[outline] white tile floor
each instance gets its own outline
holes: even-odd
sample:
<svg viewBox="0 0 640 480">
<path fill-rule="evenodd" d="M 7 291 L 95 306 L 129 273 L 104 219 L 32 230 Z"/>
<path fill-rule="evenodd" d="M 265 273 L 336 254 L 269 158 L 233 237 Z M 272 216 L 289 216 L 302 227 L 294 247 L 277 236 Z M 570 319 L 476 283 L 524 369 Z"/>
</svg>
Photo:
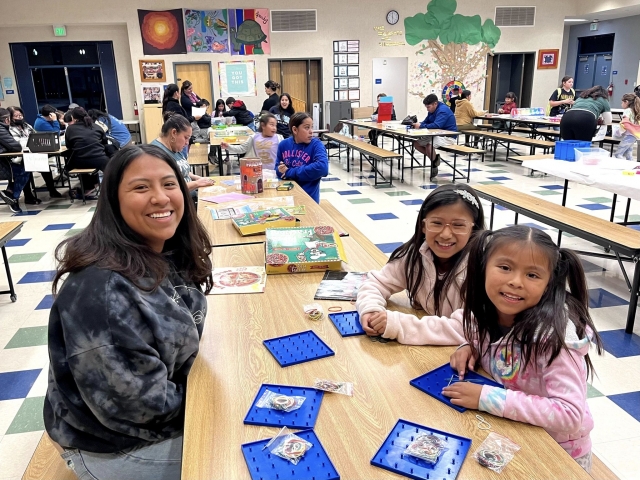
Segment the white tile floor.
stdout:
<svg viewBox="0 0 640 480">
<path fill-rule="evenodd" d="M 45 394 L 48 359 L 46 343 L 47 308 L 36 309 L 50 291 L 51 282 L 17 283 L 29 272 L 51 271 L 55 268 L 53 253 L 56 246 L 70 231 L 84 228 L 90 221 L 95 202 L 70 204 L 65 198 L 53 202 L 43 193 L 43 204 L 37 207 L 29 206 L 25 211 L 39 211 L 38 215 L 13 217 L 7 207 L 0 205 L 0 221 L 21 219 L 26 222 L 17 239 L 30 239 L 24 246 L 9 246 L 7 250 L 18 295 L 17 303 L 11 303 L 8 296 L 0 296 L 0 463 L 0 480 L 20 479 L 42 432 L 41 408 L 38 402 Z M 632 346 L 632 354 L 621 353 L 619 349 L 629 347 L 612 341 L 607 344 L 607 352 L 604 357 L 594 358 L 597 375 L 593 382 L 589 402 L 596 424 L 592 437 L 596 454 L 622 479 L 640 479 L 640 333 L 640 319 L 628 343 Z M 374 242 L 390 253 L 394 247 L 386 245 L 402 243 L 412 236 L 419 205 L 406 205 L 407 200 L 422 201 L 433 186 L 425 170 L 405 171 L 405 184 L 394 180 L 394 187 L 376 189 L 368 185 L 368 167 L 363 174 L 357 169 L 347 174 L 343 162 L 332 159 L 331 173 L 323 183 L 321 197 L 330 201 L 358 228 Z M 591 311 L 599 331 L 613 333 L 624 328 L 629 294 L 617 263 L 609 260 L 587 258 L 589 289 L 600 289 L 611 294 L 605 304 L 594 304 Z M 502 158 L 497 163 L 472 161 L 471 184 L 490 181 L 492 177 L 507 177 L 500 183 L 559 204 L 562 196 L 541 186 L 562 185 L 562 181 L 552 177 L 530 177 L 523 167 Z M 589 187 L 571 184 L 567 206 L 608 220 L 609 208 L 591 211 L 575 205 L 598 203 L 610 207 L 612 195 Z M 21 391 L 6 399 L 2 392 L 17 384 L 11 372 L 18 372 L 19 377 L 29 378 Z M 595 251 L 600 249 L 581 240 L 564 236 L 563 246 Z M 513 212 L 496 210 L 495 228 L 513 223 Z M 39 260 L 16 263 L 12 255 L 44 253 Z M 369 214 L 390 213 L 398 217 L 387 220 L 373 220 Z M 42 231 L 50 224 L 73 224 L 62 230 Z M 632 213 L 640 215 L 640 203 L 632 202 Z M 625 199 L 619 199 L 617 209 L 622 215 Z M 3 268 L 0 277 L 0 289 L 6 284 Z M 439 176 L 436 183 L 448 182 L 451 177 Z M 451 171 L 442 165 L 439 172 L 446 175 Z M 521 217 L 519 223 L 532 222 Z M 346 196 L 345 191 L 357 191 Z"/>
</svg>

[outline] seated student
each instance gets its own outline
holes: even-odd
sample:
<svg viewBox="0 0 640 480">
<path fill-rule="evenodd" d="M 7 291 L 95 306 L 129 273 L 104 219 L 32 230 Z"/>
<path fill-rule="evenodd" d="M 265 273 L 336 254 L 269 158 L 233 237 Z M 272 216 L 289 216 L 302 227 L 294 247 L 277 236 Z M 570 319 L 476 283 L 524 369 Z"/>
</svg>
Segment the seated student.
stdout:
<svg viewBox="0 0 640 480">
<path fill-rule="evenodd" d="M 224 142 L 221 143 L 221 148 L 233 154 L 247 154 L 249 158 L 259 158 L 262 162 L 262 169 L 275 170 L 275 164 L 279 144 L 283 139 L 282 135 L 277 134 L 277 125 L 276 118 L 273 114 L 267 113 L 260 116 L 260 126 L 256 134 L 248 138 L 246 142 L 240 145 L 230 145 Z"/>
<path fill-rule="evenodd" d="M 512 110 L 517 108 L 517 98 L 514 92 L 508 92 L 505 96 L 505 102 L 502 107 L 498 109 L 498 114 L 511 114 Z M 502 120 L 492 121 L 493 128 L 498 130 L 502 130 L 510 128 L 512 122 Z"/>
<path fill-rule="evenodd" d="M 277 130 L 280 135 L 285 138 L 289 138 L 291 134 L 289 127 L 290 118 L 295 113 L 295 109 L 293 107 L 291 97 L 288 93 L 283 93 L 279 99 L 279 104 L 272 107 L 268 112 L 274 115 L 277 121 Z"/>
<path fill-rule="evenodd" d="M 277 164 L 276 175 L 283 180 L 294 180 L 312 198 L 319 204 L 320 198 L 320 179 L 328 174 L 328 160 L 325 147 L 319 139 L 313 136 L 313 120 L 307 113 L 299 112 L 292 116 L 289 126 L 292 133 L 291 137 L 279 143 L 277 153 Z"/>
<path fill-rule="evenodd" d="M 222 114 L 227 111 L 227 106 L 221 98 L 219 98 L 216 102 L 216 108 L 213 112 L 212 117 L 216 118 L 224 116 Z"/>
<path fill-rule="evenodd" d="M 484 229 L 484 216 L 482 206 L 474 190 L 465 184 L 454 185 L 450 184 L 438 187 L 429 194 L 420 208 L 413 237 L 393 252 L 388 262 L 381 270 L 369 272 L 366 280 L 358 291 L 356 306 L 363 327 L 367 335 L 395 339 L 400 343 L 414 345 L 459 345 L 464 339 L 461 318 L 446 318 L 463 307 L 461 288 L 466 275 L 467 260 L 465 247 L 471 238 Z M 386 309 L 390 296 L 403 290 L 407 291 L 410 302 L 417 309 L 422 309 L 427 313 L 423 318 Z"/>
<path fill-rule="evenodd" d="M 428 129 L 439 129 L 451 131 L 457 131 L 456 123 L 454 115 L 448 107 L 444 103 L 440 102 L 435 94 L 430 94 L 424 99 L 423 103 L 427 109 L 428 113 L 427 117 L 420 123 L 416 123 L 412 126 L 417 129 L 421 128 Z M 451 145 L 455 143 L 457 137 L 446 137 L 436 136 L 434 137 L 428 137 L 422 140 L 418 140 L 414 142 L 415 149 L 427 156 L 431 161 L 432 166 L 430 176 L 431 180 L 438 175 L 438 167 L 440 163 L 440 155 L 435 152 L 435 149 L 441 146 Z"/>
<path fill-rule="evenodd" d="M 597 353 L 602 354 L 602 343 L 589 313 L 589 298 L 586 279 L 580 258 L 570 250 L 559 248 L 547 234 L 539 229 L 518 225 L 492 232 L 484 231 L 470 244 L 467 277 L 462 290 L 465 301 L 464 310 L 453 315 L 462 317 L 467 344 L 460 347 L 451 357 L 451 366 L 463 380 L 465 371 L 480 366 L 505 388 L 460 381 L 444 388 L 443 393 L 455 405 L 487 412 L 494 415 L 542 427 L 589 473 L 592 461 L 590 432 L 595 425 L 587 403 L 587 380 L 594 367 L 588 354 L 591 342 L 595 343 Z"/>
<path fill-rule="evenodd" d="M 80 233 L 62 242 L 55 251 L 59 262 L 53 283 L 54 301 L 49 318 L 49 380 L 43 411 L 45 427 L 51 439 L 63 449 L 62 458 L 80 479 L 180 479 L 187 377 L 197 355 L 207 310 L 206 294 L 212 287 L 211 242 L 197 215 L 181 173 L 170 155 L 158 147 L 149 145 L 134 145 L 117 152 L 105 171 L 102 194 L 89 226 Z"/>
<path fill-rule="evenodd" d="M 41 114 L 39 114 L 34 123 L 34 129 L 38 132 L 58 132 L 59 134 L 61 128 L 57 118 L 56 109 L 52 106 L 47 104 L 41 108 Z"/>
<path fill-rule="evenodd" d="M 105 130 L 106 133 L 115 139 L 118 143 L 119 148 L 124 148 L 132 143 L 132 139 L 131 135 L 125 124 L 115 117 L 114 116 L 96 109 L 92 109 L 87 112 L 94 122 Z"/>
<path fill-rule="evenodd" d="M 234 97 L 228 97 L 225 101 L 225 102 L 227 109 L 231 109 L 232 106 L 235 101 L 236 101 Z"/>
<path fill-rule="evenodd" d="M 64 121 L 64 112 L 58 110 L 55 112 L 59 124 L 60 126 L 60 135 L 64 135 L 66 128 L 67 124 Z"/>
<path fill-rule="evenodd" d="M 377 142 L 379 135 L 380 137 L 380 132 L 373 130 L 369 130 L 368 135 L 371 144 L 377 147 Z M 372 115 L 378 115 L 378 112 L 380 103 L 380 99 L 387 96 L 385 93 L 379 93 L 377 96 L 377 106 Z M 393 108 L 391 118 L 392 122 L 396 120 L 395 108 Z"/>
<path fill-rule="evenodd" d="M 199 108 L 205 108 L 205 112 L 197 121 L 199 128 L 203 130 L 207 130 L 211 127 L 212 121 L 212 117 L 206 111 L 210 106 L 210 102 L 206 99 L 203 98 L 198 101 L 195 106 Z"/>
<path fill-rule="evenodd" d="M 242 100 L 235 100 L 232 104 L 229 110 L 223 113 L 223 117 L 235 117 L 236 123 L 244 126 L 248 126 L 253 125 L 253 115 L 247 110 L 246 106 Z"/>
<path fill-rule="evenodd" d="M 463 90 L 461 95 L 456 104 L 455 118 L 458 131 L 471 130 L 477 129 L 473 122 L 475 117 L 484 115 L 484 111 L 480 111 L 476 110 L 471 103 L 471 91 L 467 90 Z"/>
</svg>

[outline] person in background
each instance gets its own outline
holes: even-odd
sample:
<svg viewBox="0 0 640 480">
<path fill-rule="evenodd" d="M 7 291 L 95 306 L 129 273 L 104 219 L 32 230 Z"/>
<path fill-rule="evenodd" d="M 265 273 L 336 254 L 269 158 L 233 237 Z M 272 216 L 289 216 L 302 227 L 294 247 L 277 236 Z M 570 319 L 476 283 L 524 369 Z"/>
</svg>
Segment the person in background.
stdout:
<svg viewBox="0 0 640 480">
<path fill-rule="evenodd" d="M 36 132 L 55 132 L 60 133 L 60 126 L 56 112 L 57 110 L 52 106 L 47 104 L 43 106 L 41 110 L 41 114 L 37 117 L 34 123 L 34 128 Z"/>
<path fill-rule="evenodd" d="M 169 155 L 177 164 L 182 177 L 191 193 L 192 198 L 197 199 L 197 188 L 202 187 L 211 186 L 216 182 L 211 179 L 190 173 L 190 167 L 185 152 L 185 148 L 189 143 L 192 133 L 192 126 L 184 116 L 170 112 L 164 114 L 164 123 L 162 127 L 160 136 L 150 143 L 166 151 Z"/>
<path fill-rule="evenodd" d="M 280 89 L 280 85 L 272 80 L 268 80 L 264 85 L 265 89 L 265 94 L 269 96 L 263 103 L 261 110 L 261 112 L 270 112 L 271 108 L 279 105 L 279 97 L 276 90 Z"/>
<path fill-rule="evenodd" d="M 190 121 L 196 121 L 200 119 L 200 115 L 196 116 L 192 115 L 192 108 L 197 106 L 198 102 L 200 101 L 200 97 L 193 91 L 193 84 L 189 80 L 185 80 L 182 84 L 180 91 L 180 102 L 186 113 L 187 118 L 194 118 Z"/>
<path fill-rule="evenodd" d="M 172 112 L 176 114 L 181 115 L 187 119 L 190 123 L 195 121 L 194 117 L 188 114 L 179 101 L 180 95 L 178 86 L 175 84 L 169 84 L 165 90 L 164 93 L 162 108 L 162 112 L 163 116 L 168 112 Z"/>
<path fill-rule="evenodd" d="M 622 116 L 622 120 L 619 126 L 620 132 L 623 136 L 619 144 L 615 154 L 615 158 L 624 158 L 631 161 L 633 160 L 633 149 L 638 142 L 638 137 L 630 130 L 635 126 L 640 125 L 640 98 L 633 93 L 623 94 L 621 105 L 624 110 Z M 640 158 L 640 151 L 637 151 L 637 158 Z"/>
<path fill-rule="evenodd" d="M 212 115 L 214 118 L 223 117 L 223 113 L 227 110 L 226 105 L 224 100 L 220 99 L 219 98 L 216 102 L 215 106 L 215 110 Z"/>
<path fill-rule="evenodd" d="M 253 115 L 247 109 L 243 101 L 241 100 L 237 100 L 232 103 L 230 110 L 223 113 L 223 117 L 235 117 L 236 123 L 244 126 L 248 126 L 251 128 L 253 124 Z"/>
<path fill-rule="evenodd" d="M 320 179 L 328 174 L 328 160 L 325 148 L 321 141 L 313 135 L 313 120 L 307 113 L 297 112 L 291 118 L 289 128 L 292 133 L 291 137 L 282 141 L 278 146 L 276 175 L 280 178 L 286 180 L 294 180 L 314 200 L 319 204 L 320 198 Z"/>
<path fill-rule="evenodd" d="M 295 112 L 292 103 L 291 97 L 288 93 L 284 93 L 280 96 L 278 105 L 271 107 L 269 113 L 274 115 L 277 121 L 277 130 L 280 135 L 285 138 L 289 138 L 291 134 L 289 127 L 290 118 Z"/>
<path fill-rule="evenodd" d="M 377 141 L 380 134 L 377 130 L 369 130 L 368 135 L 371 144 L 377 147 Z M 372 115 L 378 115 L 378 112 L 380 104 L 380 99 L 387 96 L 385 93 L 379 93 L 376 100 L 378 105 Z M 392 111 L 391 120 L 395 121 L 396 119 L 395 107 Z"/>
<path fill-rule="evenodd" d="M 68 126 L 65 138 L 67 153 L 66 170 L 93 168 L 103 172 L 109 160 L 106 150 L 108 140 L 105 132 L 100 126 L 96 125 L 86 111 L 80 107 L 71 110 L 72 123 Z M 86 174 L 79 176 L 86 196 L 90 197 L 95 194 L 99 186 L 98 177 Z M 77 191 L 74 195 L 79 198 Z"/>
<path fill-rule="evenodd" d="M 606 89 L 601 86 L 595 86 L 587 90 L 583 91 L 575 101 L 571 109 L 563 115 L 560 124 L 560 135 L 563 140 L 572 140 L 591 141 L 596 132 L 597 128 L 599 124 L 612 125 L 612 118 L 610 106 Z"/>
<path fill-rule="evenodd" d="M 517 98 L 514 92 L 508 92 L 505 96 L 505 102 L 502 106 L 498 111 L 499 114 L 510 114 L 513 109 L 517 108 Z"/>
<path fill-rule="evenodd" d="M 66 128 L 66 124 L 64 121 L 64 112 L 57 110 L 56 113 L 57 119 L 60 126 L 60 135 L 64 135 Z"/>
<path fill-rule="evenodd" d="M 484 115 L 484 111 L 475 110 L 475 109 L 471 103 L 471 91 L 467 90 L 463 90 L 460 97 L 456 103 L 456 109 L 454 114 L 458 131 L 473 130 L 477 127 L 474 124 L 474 118 L 480 116 Z"/>
<path fill-rule="evenodd" d="M 263 169 L 275 170 L 275 165 L 279 143 L 284 139 L 283 136 L 277 133 L 278 124 L 275 116 L 268 112 L 260 117 L 260 125 L 257 133 L 247 139 L 247 141 L 240 145 L 230 145 L 224 142 L 221 143 L 221 148 L 233 154 L 247 154 L 249 158 L 259 158 L 262 162 Z"/>
<path fill-rule="evenodd" d="M 423 101 L 428 113 L 427 117 L 420 123 L 416 123 L 412 126 L 417 129 L 421 128 L 428 129 L 439 129 L 451 131 L 457 131 L 456 121 L 453 112 L 443 103 L 439 101 L 437 95 L 433 94 L 429 94 Z M 441 146 L 451 145 L 455 143 L 457 137 L 451 137 L 435 136 L 415 141 L 414 144 L 415 149 L 422 153 L 431 160 L 431 169 L 430 178 L 433 179 L 438 175 L 438 167 L 440 163 L 440 155 L 436 153 L 435 149 Z"/>
<path fill-rule="evenodd" d="M 211 105 L 208 100 L 203 98 L 197 102 L 196 107 L 201 108 L 205 108 L 205 113 L 197 121 L 198 127 L 203 130 L 207 130 L 211 127 L 212 121 L 212 117 L 206 112 Z"/>
<path fill-rule="evenodd" d="M 21 213 L 22 211 L 19 206 L 19 198 L 22 191 L 29 181 L 30 175 L 21 164 L 17 164 L 7 157 L 0 157 L 0 161 L 4 165 L 0 165 L 0 170 L 9 172 L 8 177 L 12 190 L 0 191 L 0 197 L 7 205 L 13 213 Z M 22 147 L 19 141 L 13 138 L 9 130 L 10 124 L 10 112 L 6 109 L 0 107 L 0 153 L 17 153 L 22 152 Z"/>
<path fill-rule="evenodd" d="M 225 101 L 225 102 L 227 109 L 231 109 L 232 106 L 235 101 L 236 101 L 234 97 L 227 97 L 227 98 Z"/>
<path fill-rule="evenodd" d="M 551 116 L 563 115 L 567 111 L 574 105 L 575 91 L 573 88 L 574 81 L 573 77 L 566 76 L 562 78 L 560 87 L 555 90 L 549 99 L 549 103 L 550 107 L 549 114 Z"/>
<path fill-rule="evenodd" d="M 558 247 L 548 234 L 537 228 L 517 225 L 494 231 L 481 232 L 470 244 L 467 275 L 462 291 L 465 303 L 462 315 L 466 342 L 451 355 L 450 364 L 461 380 L 444 388 L 442 392 L 454 405 L 486 412 L 493 415 L 541 427 L 586 471 L 590 472 L 592 461 L 590 432 L 595 427 L 587 400 L 587 382 L 594 366 L 588 354 L 593 341 L 596 354 L 603 355 L 603 345 L 589 312 L 589 294 L 585 275 L 580 258 L 570 250 Z M 479 365 L 503 386 L 498 387 L 462 381 L 467 370 L 473 370 Z"/>
<path fill-rule="evenodd" d="M 114 116 L 96 109 L 92 109 L 87 112 L 94 122 L 103 128 L 107 134 L 114 138 L 118 142 L 120 149 L 130 145 L 133 140 L 127 126 Z"/>
<path fill-rule="evenodd" d="M 89 226 L 80 233 L 64 240 L 56 249 L 57 270 L 53 283 L 54 302 L 50 312 L 48 346 L 50 362 L 48 386 L 43 409 L 44 424 L 49 436 L 63 450 L 62 459 L 79 478 L 100 479 L 172 480 L 180 478 L 187 378 L 197 354 L 207 312 L 207 294 L 212 286 L 211 242 L 198 217 L 187 188 L 173 159 L 163 149 L 149 145 L 134 145 L 117 152 L 105 171 L 102 194 Z"/>
<path fill-rule="evenodd" d="M 457 84 L 452 87 L 452 93 L 450 96 L 449 101 L 449 105 L 451 110 L 455 115 L 456 107 L 456 102 L 459 100 L 460 96 L 460 88 Z"/>
<path fill-rule="evenodd" d="M 466 276 L 467 264 L 466 246 L 471 239 L 485 228 L 482 204 L 473 188 L 465 184 L 446 184 L 431 191 L 420 208 L 413 237 L 394 251 L 386 265 L 380 270 L 370 271 L 357 293 L 356 309 L 359 313 L 362 325 L 367 335 L 395 339 L 401 344 L 422 345 L 460 345 L 464 340 L 464 331 L 462 327 L 462 315 L 451 316 L 465 305 L 460 291 Z M 406 289 L 411 304 L 416 310 L 421 309 L 426 313 L 421 317 L 387 309 L 387 302 L 392 295 Z"/>
</svg>

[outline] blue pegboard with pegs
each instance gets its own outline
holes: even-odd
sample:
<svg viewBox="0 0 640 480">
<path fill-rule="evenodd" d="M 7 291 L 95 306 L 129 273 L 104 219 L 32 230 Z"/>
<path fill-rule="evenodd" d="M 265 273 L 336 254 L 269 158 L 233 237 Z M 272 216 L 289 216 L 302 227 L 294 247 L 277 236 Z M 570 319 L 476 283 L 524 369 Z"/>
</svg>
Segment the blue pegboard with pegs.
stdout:
<svg viewBox="0 0 640 480">
<path fill-rule="evenodd" d="M 335 352 L 329 347 L 312 331 L 308 330 L 300 333 L 270 339 L 262 341 L 266 347 L 282 367 L 289 366 L 313 360 L 335 355 Z"/>
<path fill-rule="evenodd" d="M 419 480 L 452 480 L 456 478 L 460 470 L 472 443 L 471 439 L 436 430 L 400 419 L 373 458 L 370 463 L 375 466 L 382 468 L 407 477 Z M 448 450 L 442 453 L 436 464 L 430 464 L 422 459 L 403 453 L 410 443 L 420 434 L 433 434 L 446 442 Z"/>
<path fill-rule="evenodd" d="M 343 337 L 360 335 L 364 335 L 365 332 L 361 325 L 358 312 L 356 311 L 346 312 L 330 313 L 328 317 Z"/>
<path fill-rule="evenodd" d="M 448 364 L 446 364 L 410 381 L 410 384 L 458 411 L 463 412 L 467 410 L 466 408 L 452 404 L 449 399 L 441 393 L 443 388 L 458 381 L 458 376 L 456 371 Z M 467 371 L 464 375 L 464 381 L 470 381 L 482 385 L 488 385 L 503 388 L 503 386 L 496 382 L 472 371 Z"/>
<path fill-rule="evenodd" d="M 313 445 L 300 460 L 296 466 L 287 460 L 270 453 L 268 448 L 262 449 L 271 439 L 266 439 L 241 445 L 241 448 L 251 476 L 252 480 L 338 480 L 340 476 L 313 430 L 301 430 L 294 434 L 308 441 Z"/>
<path fill-rule="evenodd" d="M 314 428 L 322 401 L 324 393 L 323 391 L 308 387 L 286 386 L 281 385 L 263 384 L 259 390 L 244 420 L 244 424 L 281 427 L 285 426 L 293 428 Z M 299 409 L 288 412 L 275 409 L 265 408 L 259 408 L 255 405 L 267 389 L 276 393 L 291 396 L 300 396 L 305 397 L 305 400 Z"/>
</svg>

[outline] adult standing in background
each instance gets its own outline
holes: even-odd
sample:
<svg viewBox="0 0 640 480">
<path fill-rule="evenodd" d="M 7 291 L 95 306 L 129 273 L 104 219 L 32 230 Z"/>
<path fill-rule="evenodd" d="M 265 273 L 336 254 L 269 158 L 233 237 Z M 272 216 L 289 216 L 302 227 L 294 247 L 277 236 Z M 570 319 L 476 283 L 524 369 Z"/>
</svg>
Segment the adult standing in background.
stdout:
<svg viewBox="0 0 640 480">
<path fill-rule="evenodd" d="M 180 102 L 186 113 L 188 119 L 189 117 L 193 118 L 192 122 L 200 119 L 201 115 L 195 116 L 192 113 L 193 107 L 197 107 L 197 103 L 201 100 L 199 96 L 193 91 L 193 84 L 189 80 L 185 80 L 182 84 L 180 91 L 181 93 L 180 98 Z"/>
<path fill-rule="evenodd" d="M 563 140 L 572 140 L 591 141 L 599 124 L 611 125 L 612 121 L 611 109 L 608 100 L 608 92 L 601 86 L 595 86 L 582 92 L 579 97 L 574 103 L 572 108 L 562 116 L 560 124 L 560 135 Z"/>
<path fill-rule="evenodd" d="M 265 88 L 265 94 L 269 96 L 263 103 L 261 110 L 261 112 L 269 112 L 271 108 L 278 105 L 280 98 L 276 91 L 280 88 L 280 84 L 277 83 L 272 80 L 269 80 L 264 84 Z"/>
<path fill-rule="evenodd" d="M 573 77 L 567 76 L 562 78 L 560 87 L 555 90 L 549 99 L 550 110 L 548 115 L 553 116 L 562 115 L 568 111 L 574 105 L 575 91 L 573 88 L 574 81 Z"/>
<path fill-rule="evenodd" d="M 176 114 L 180 115 L 186 118 L 190 123 L 195 120 L 193 116 L 187 114 L 186 110 L 182 106 L 179 101 L 180 95 L 179 91 L 179 87 L 175 84 L 169 84 L 165 90 L 164 93 L 162 108 L 162 112 L 163 116 L 168 112 L 172 112 Z"/>
</svg>

